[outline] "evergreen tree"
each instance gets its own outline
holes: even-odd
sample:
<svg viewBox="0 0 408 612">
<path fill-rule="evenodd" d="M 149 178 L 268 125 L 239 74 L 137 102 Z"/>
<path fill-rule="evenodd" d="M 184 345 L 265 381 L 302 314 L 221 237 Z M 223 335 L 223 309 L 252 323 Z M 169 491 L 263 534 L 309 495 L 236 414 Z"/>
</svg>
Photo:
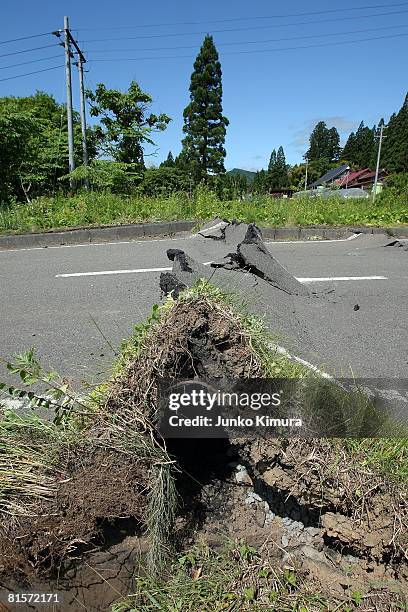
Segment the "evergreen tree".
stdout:
<svg viewBox="0 0 408 612">
<path fill-rule="evenodd" d="M 342 158 L 352 165 L 354 162 L 356 155 L 356 136 L 354 132 L 351 132 L 347 140 L 342 152 Z"/>
<path fill-rule="evenodd" d="M 284 188 L 288 186 L 289 179 L 288 178 L 288 171 L 286 163 L 284 151 L 281 145 L 278 150 L 277 154 L 275 154 L 275 161 L 272 166 L 268 167 L 268 179 L 269 185 L 271 189 L 276 190 Z M 275 152 L 274 150 L 271 156 L 271 161 L 273 155 Z"/>
<path fill-rule="evenodd" d="M 186 159 L 197 179 L 204 178 L 209 174 L 220 174 L 225 172 L 224 161 L 226 153 L 224 146 L 227 127 L 229 123 L 228 119 L 222 115 L 222 73 L 217 51 L 211 36 L 207 35 L 195 61 L 190 86 L 190 102 L 184 111 L 184 124 L 183 131 L 186 135 L 183 141 L 183 150 Z"/>
<path fill-rule="evenodd" d="M 399 112 L 392 115 L 388 124 L 384 141 L 384 145 L 382 159 L 382 163 L 389 172 L 408 172 L 408 93 Z"/>
<path fill-rule="evenodd" d="M 375 149 L 374 130 L 366 127 L 362 121 L 356 133 L 356 139 L 355 143 L 356 145 L 355 160 L 353 160 L 359 168 L 369 167 L 373 161 Z"/>
<path fill-rule="evenodd" d="M 340 153 L 340 139 L 336 127 L 328 128 L 324 121 L 320 121 L 315 126 L 310 137 L 310 144 L 309 149 L 306 154 L 306 158 L 312 161 L 323 159 L 326 159 L 330 162 L 338 160 Z"/>
<path fill-rule="evenodd" d="M 327 150 L 328 148 L 328 141 L 329 137 L 328 133 L 328 129 L 324 121 L 319 121 L 316 125 L 311 134 L 309 142 L 310 144 L 309 148 L 306 154 L 307 160 L 312 161 L 317 160 L 323 158 L 328 158 Z"/>
<path fill-rule="evenodd" d="M 170 151 L 165 161 L 163 161 L 160 165 L 160 167 L 175 167 L 176 164 L 171 151 Z"/>
<path fill-rule="evenodd" d="M 276 150 L 274 149 L 271 154 L 270 159 L 268 166 L 268 173 L 271 174 L 272 174 L 276 164 L 277 157 Z"/>
<path fill-rule="evenodd" d="M 340 143 L 340 138 L 337 130 L 334 126 L 328 130 L 327 156 L 331 161 L 336 161 L 339 159 L 341 150 Z"/>
</svg>

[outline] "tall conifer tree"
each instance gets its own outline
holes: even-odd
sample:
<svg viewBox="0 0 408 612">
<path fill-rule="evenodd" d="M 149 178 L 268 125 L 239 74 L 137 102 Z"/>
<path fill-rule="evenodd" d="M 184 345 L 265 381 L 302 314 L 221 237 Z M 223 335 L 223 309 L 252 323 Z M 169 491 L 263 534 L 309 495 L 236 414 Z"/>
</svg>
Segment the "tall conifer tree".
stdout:
<svg viewBox="0 0 408 612">
<path fill-rule="evenodd" d="M 194 63 L 194 71 L 191 76 L 190 93 L 190 102 L 184 111 L 184 124 L 183 131 L 186 135 L 183 141 L 183 154 L 197 180 L 205 178 L 210 174 L 221 174 L 225 172 L 224 161 L 226 153 L 224 146 L 227 127 L 229 123 L 228 119 L 223 115 L 222 100 L 222 72 L 217 51 L 211 36 L 207 35 Z"/>
<path fill-rule="evenodd" d="M 277 157 L 276 151 L 274 148 L 271 154 L 268 166 L 268 172 L 269 174 L 273 173 L 274 168 L 275 168 Z"/>
<path fill-rule="evenodd" d="M 387 170 L 391 172 L 408 172 L 408 93 L 399 112 L 392 115 L 388 124 L 384 141 L 384 148 L 383 163 Z"/>
<path fill-rule="evenodd" d="M 309 150 L 307 151 L 306 156 L 309 161 L 313 161 L 325 159 L 329 162 L 335 161 L 339 158 L 340 150 L 339 144 L 340 140 L 337 129 L 333 127 L 329 129 L 324 121 L 319 121 L 311 133 Z"/>
</svg>

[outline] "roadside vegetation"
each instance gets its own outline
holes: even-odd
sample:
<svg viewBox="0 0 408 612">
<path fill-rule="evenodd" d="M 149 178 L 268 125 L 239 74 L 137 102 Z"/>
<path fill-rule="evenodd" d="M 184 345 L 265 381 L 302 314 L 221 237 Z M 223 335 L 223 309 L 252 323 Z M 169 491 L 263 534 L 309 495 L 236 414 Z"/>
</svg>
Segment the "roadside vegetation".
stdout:
<svg viewBox="0 0 408 612">
<path fill-rule="evenodd" d="M 164 576 L 159 578 L 152 576 L 136 578 L 134 594 L 112 605 L 112 612 L 192 612 L 210 610 L 214 612 L 238 612 L 243 611 L 262 612 L 266 610 L 273 612 L 352 612 L 374 610 L 387 610 L 387 612 L 403 612 L 406 608 L 402 597 L 385 598 L 385 603 L 379 598 L 366 596 L 363 591 L 349 589 L 342 598 L 332 598 L 318 592 L 319 585 L 315 583 L 303 572 L 289 562 L 286 568 L 278 568 L 275 560 L 271 558 L 262 550 L 249 545 L 243 541 L 226 543 L 216 551 L 204 544 L 199 544 L 180 553 L 169 566 Z"/>
<path fill-rule="evenodd" d="M 35 232 L 54 229 L 185 219 L 201 221 L 219 216 L 228 220 L 235 219 L 248 223 L 255 222 L 260 226 L 276 226 L 341 225 L 392 226 L 408 223 L 408 196 L 393 189 L 386 190 L 374 202 L 370 199 L 319 198 L 283 198 L 277 199 L 266 196 L 254 196 L 248 199 L 220 199 L 215 192 L 201 185 L 191 196 L 185 193 L 175 193 L 169 196 L 148 197 L 141 194 L 122 195 L 104 192 L 81 193 L 69 197 L 62 194 L 51 198 L 44 197 L 38 198 L 29 203 L 9 205 L 0 209 L 0 233 Z"/>
</svg>

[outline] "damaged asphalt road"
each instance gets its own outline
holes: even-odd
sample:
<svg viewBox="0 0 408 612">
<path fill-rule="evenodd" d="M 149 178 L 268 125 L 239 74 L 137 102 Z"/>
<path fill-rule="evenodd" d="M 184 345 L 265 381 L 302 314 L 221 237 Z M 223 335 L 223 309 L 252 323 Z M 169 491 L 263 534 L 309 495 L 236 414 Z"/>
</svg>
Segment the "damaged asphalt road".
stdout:
<svg viewBox="0 0 408 612">
<path fill-rule="evenodd" d="M 223 277 L 226 288 L 241 294 L 249 307 L 264 315 L 279 344 L 291 352 L 338 376 L 385 377 L 406 377 L 408 366 L 408 324 L 406 310 L 408 291 L 408 262 L 403 248 L 383 248 L 391 241 L 382 235 L 364 235 L 351 240 L 301 243 L 265 243 L 266 251 L 250 242 L 242 244 L 245 238 L 228 229 L 225 241 L 201 236 L 107 244 L 0 252 L 0 355 L 5 358 L 34 345 L 44 363 L 77 380 L 86 379 L 99 380 L 111 364 L 120 341 L 131 333 L 133 323 L 138 323 L 150 313 L 152 305 L 162 299 L 159 281 L 161 272 L 170 273 L 175 262 L 168 259 L 166 252 L 170 248 L 181 251 L 217 278 Z M 261 257 L 270 267 L 264 270 L 270 281 L 251 273 L 251 259 Z M 284 279 L 292 285 L 277 289 L 273 274 L 283 270 L 289 273 Z M 210 268 L 209 262 L 222 262 L 229 252 L 237 256 L 225 260 L 226 267 Z M 249 262 L 248 270 L 242 270 L 240 258 Z M 275 260 L 268 260 L 267 252 L 272 252 Z M 357 277 L 363 280 L 331 280 Z M 296 279 L 313 279 L 300 284 Z M 222 222 L 217 231 L 222 238 Z"/>
</svg>

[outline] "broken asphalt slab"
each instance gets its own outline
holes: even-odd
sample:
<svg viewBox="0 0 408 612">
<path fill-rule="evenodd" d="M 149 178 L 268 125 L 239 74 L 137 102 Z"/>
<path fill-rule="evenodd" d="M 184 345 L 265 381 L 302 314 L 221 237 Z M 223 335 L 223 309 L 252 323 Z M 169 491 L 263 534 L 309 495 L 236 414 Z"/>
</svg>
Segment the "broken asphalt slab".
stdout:
<svg viewBox="0 0 408 612">
<path fill-rule="evenodd" d="M 211 238 L 217 240 L 223 239 L 223 234 L 222 230 L 228 225 L 228 221 L 223 220 L 217 217 L 212 220 L 208 222 L 203 225 L 197 235 L 207 238 Z"/>
<path fill-rule="evenodd" d="M 385 245 L 387 247 L 394 247 L 399 248 L 404 251 L 408 251 L 408 239 L 397 239 L 399 240 L 394 240 Z"/>
<path fill-rule="evenodd" d="M 160 274 L 160 287 L 165 294 L 173 293 L 176 298 L 181 290 L 192 286 L 200 279 L 204 279 L 228 293 L 238 295 L 248 311 L 263 318 L 271 331 L 279 330 L 285 334 L 285 344 L 290 350 L 299 351 L 302 346 L 312 347 L 313 344 L 304 320 L 298 315 L 295 302 L 318 298 L 310 295 L 308 288 L 295 279 L 267 250 L 262 241 L 261 234 L 256 226 L 238 223 L 231 223 L 222 230 L 223 238 L 216 240 L 216 244 L 224 250 L 224 258 L 222 262 L 211 265 L 200 264 L 181 249 L 169 249 L 166 254 L 173 263 L 172 271 Z M 235 253 L 226 253 L 232 246 L 236 247 Z"/>
<path fill-rule="evenodd" d="M 292 295 L 309 295 L 309 288 L 301 283 L 281 264 L 273 256 L 266 248 L 262 240 L 260 231 L 254 225 L 250 225 L 247 230 L 244 240 L 237 245 L 237 253 L 242 266 L 254 274 L 262 278 L 275 287 Z"/>
<path fill-rule="evenodd" d="M 247 272 L 266 281 L 274 287 L 290 295 L 310 295 L 308 287 L 299 282 L 286 268 L 279 263 L 267 249 L 263 243 L 261 231 L 253 224 L 248 225 L 243 223 L 232 222 L 221 229 L 222 236 L 215 238 L 218 244 L 223 243 L 228 250 L 233 247 L 235 251 L 227 253 L 222 261 L 210 264 L 212 269 L 216 268 L 230 270 L 239 270 Z M 183 285 L 190 286 L 200 278 L 208 279 L 215 274 L 211 269 L 209 270 L 194 260 L 181 250 L 169 249 L 167 253 L 168 257 L 173 263 L 172 276 Z M 161 284 L 163 291 L 168 292 L 162 280 Z M 169 282 L 170 276 L 166 273 L 165 278 Z"/>
</svg>

